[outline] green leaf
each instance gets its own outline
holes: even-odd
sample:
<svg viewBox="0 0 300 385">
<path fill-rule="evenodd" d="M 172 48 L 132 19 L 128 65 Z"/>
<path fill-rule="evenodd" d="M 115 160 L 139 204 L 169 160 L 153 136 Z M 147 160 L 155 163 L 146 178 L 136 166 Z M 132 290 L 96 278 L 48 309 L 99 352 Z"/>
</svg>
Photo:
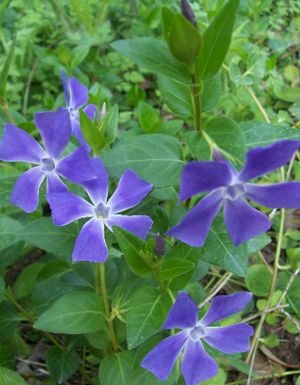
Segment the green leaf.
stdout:
<svg viewBox="0 0 300 385">
<path fill-rule="evenodd" d="M 78 45 L 72 50 L 71 56 L 72 58 L 70 67 L 72 68 L 72 69 L 76 67 L 81 63 L 82 63 L 88 54 L 91 47 L 91 45 L 86 43 Z"/>
<path fill-rule="evenodd" d="M 2 367 L 0 367 L 0 384 L 3 385 L 27 385 L 27 382 L 15 372 L 9 369 Z"/>
<path fill-rule="evenodd" d="M 172 304 L 170 299 L 166 294 L 162 294 L 159 290 L 149 286 L 146 286 L 136 291 L 133 295 L 130 301 L 130 309 L 127 314 L 127 338 L 128 348 L 132 349 L 144 342 L 153 335 L 161 330 L 162 325 Z"/>
<path fill-rule="evenodd" d="M 163 32 L 165 40 L 168 41 L 170 32 L 172 25 L 173 18 L 175 14 L 175 13 L 171 11 L 168 7 L 162 7 L 161 13 L 161 17 Z"/>
<path fill-rule="evenodd" d="M 77 225 L 72 225 L 65 227 L 56 227 L 50 218 L 43 217 L 32 221 L 21 228 L 17 235 L 19 239 L 25 241 L 34 246 L 53 254 L 66 260 L 70 260 L 74 246 L 75 240 L 77 236 Z"/>
<path fill-rule="evenodd" d="M 171 111 L 180 116 L 187 118 L 193 116 L 193 104 L 191 96 L 191 91 L 189 86 L 181 83 L 169 77 L 160 75 L 158 77 L 158 85 L 164 101 L 170 109 Z M 203 82 L 203 90 L 201 94 L 201 106 L 202 112 L 206 112 L 215 107 L 219 100 L 221 95 L 221 83 L 220 76 L 218 76 L 208 79 Z"/>
<path fill-rule="evenodd" d="M 133 376 L 132 373 L 132 361 L 134 357 L 134 352 L 125 351 L 114 355 L 107 356 L 102 360 L 99 372 L 99 378 L 102 385 L 131 385 L 132 383 L 131 381 Z"/>
<path fill-rule="evenodd" d="M 229 47 L 237 9 L 239 4 L 239 0 L 229 0 L 225 5 L 218 13 L 204 32 L 202 40 L 202 47 L 198 62 L 199 79 L 206 79 L 215 75 L 219 70 L 224 60 Z"/>
<path fill-rule="evenodd" d="M 96 154 L 99 150 L 105 146 L 105 139 L 103 133 L 101 132 L 97 129 L 98 123 L 96 122 L 92 122 L 83 110 L 80 110 L 80 126 L 84 137 L 86 141 L 91 147 Z"/>
<path fill-rule="evenodd" d="M 4 298 L 5 292 L 5 282 L 2 276 L 0 276 L 0 301 L 1 303 Z"/>
<path fill-rule="evenodd" d="M 171 280 L 188 272 L 194 269 L 195 267 L 194 263 L 191 262 L 187 260 L 176 258 L 171 258 L 167 259 L 163 259 L 161 264 L 160 269 L 159 275 L 162 280 Z"/>
<path fill-rule="evenodd" d="M 298 277 L 296 277 L 296 278 L 288 291 L 287 295 L 287 299 L 292 308 L 295 313 L 299 315 L 300 313 L 300 278 Z"/>
<path fill-rule="evenodd" d="M 156 131 L 159 127 L 161 121 L 159 113 L 151 106 L 143 101 L 139 101 L 137 113 L 139 122 L 142 127 L 146 133 L 152 133 Z"/>
<path fill-rule="evenodd" d="M 300 101 L 300 87 L 284 87 L 281 89 L 276 91 L 276 96 L 281 100 L 292 103 L 292 102 L 296 102 Z"/>
<path fill-rule="evenodd" d="M 15 47 L 16 43 L 16 36 L 13 41 L 9 51 L 6 59 L 3 66 L 2 70 L 0 74 L 0 97 L 4 97 L 5 95 L 6 86 L 9 70 L 11 66 L 14 56 Z"/>
<path fill-rule="evenodd" d="M 266 266 L 262 264 L 256 264 L 249 267 L 246 274 L 245 281 L 248 289 L 252 292 L 257 296 L 262 297 L 267 296 L 270 290 L 272 282 L 272 276 L 270 272 Z"/>
<path fill-rule="evenodd" d="M 223 218 L 219 216 L 216 219 L 210 231 L 207 239 L 203 248 L 203 251 L 200 258 L 208 263 L 213 264 L 219 266 L 228 271 L 230 271 L 240 276 L 244 276 L 246 272 L 248 259 L 247 244 L 245 243 L 237 247 L 233 243 L 229 237 L 227 231 L 224 226 L 223 222 Z"/>
<path fill-rule="evenodd" d="M 21 320 L 21 319 L 17 314 L 14 307 L 9 303 L 5 301 L 3 301 L 0 305 L 0 341 L 7 340 L 15 331 Z"/>
<path fill-rule="evenodd" d="M 23 226 L 16 220 L 4 215 L 0 215 L 0 251 L 5 249 L 19 242 L 19 237 L 18 239 L 17 233 L 22 230 Z"/>
<path fill-rule="evenodd" d="M 66 382 L 78 369 L 80 364 L 80 359 L 76 352 L 72 350 L 70 351 L 63 351 L 55 346 L 51 346 L 48 350 L 46 354 L 46 364 L 51 376 L 57 384 L 62 384 Z"/>
<path fill-rule="evenodd" d="M 209 136 L 211 141 L 216 144 L 219 148 L 227 154 L 231 161 L 235 161 L 240 165 L 243 163 L 246 147 L 243 133 L 237 123 L 231 119 L 224 117 L 214 117 L 207 123 L 205 132 Z M 200 160 L 208 160 L 210 157 L 210 150 L 208 145 L 200 133 L 194 131 L 187 134 L 187 142 L 193 154 Z"/>
<path fill-rule="evenodd" d="M 36 285 L 37 278 L 42 269 L 46 266 L 46 264 L 37 262 L 32 264 L 28 266 L 21 272 L 16 281 L 13 287 L 13 291 L 15 299 L 19 299 L 25 297 L 33 291 Z"/>
<path fill-rule="evenodd" d="M 126 169 L 130 168 L 136 171 L 141 177 L 154 184 L 154 187 L 166 187 L 178 184 L 180 175 L 184 162 L 181 160 L 182 152 L 181 146 L 178 140 L 167 135 L 159 134 L 144 135 L 122 139 L 119 143 L 103 155 L 103 162 L 109 173 L 113 177 L 118 179 Z"/>
<path fill-rule="evenodd" d="M 194 25 L 190 22 L 182 15 L 178 13 L 173 16 L 172 21 L 171 27 L 169 28 L 168 37 L 167 41 L 171 52 L 176 59 L 191 66 L 196 60 L 200 52 L 201 46 L 201 37 L 200 33 Z"/>
<path fill-rule="evenodd" d="M 147 352 L 140 357 L 139 357 L 132 351 L 125 351 L 123 352 L 107 356 L 101 361 L 99 373 L 99 379 L 102 385 L 160 385 L 161 381 L 157 379 L 148 371 L 140 367 L 140 362 Z M 163 385 L 174 385 L 176 381 L 175 375 L 170 375 Z"/>
<path fill-rule="evenodd" d="M 135 273 L 139 276 L 144 278 L 149 276 L 151 274 L 152 270 L 148 264 L 143 260 L 141 252 L 145 251 L 146 242 L 138 238 L 131 233 L 118 227 L 114 226 L 113 228 L 113 232 L 115 236 L 120 248 L 123 253 L 126 260 L 129 266 L 132 270 Z"/>
<path fill-rule="evenodd" d="M 106 144 L 110 144 L 114 142 L 118 135 L 118 116 L 119 118 L 118 109 L 118 105 L 114 105 L 109 111 L 104 118 L 105 120 L 105 134 Z"/>
<path fill-rule="evenodd" d="M 58 300 L 38 318 L 34 325 L 36 329 L 42 330 L 54 333 L 75 334 L 88 333 L 97 331 L 105 327 L 105 319 L 103 311 L 103 306 L 100 298 L 95 293 L 87 291 L 77 291 L 66 294 Z"/>
<path fill-rule="evenodd" d="M 203 81 L 203 89 L 201 95 L 201 108 L 202 112 L 206 112 L 209 111 L 215 107 L 218 103 L 221 97 L 222 93 L 222 85 L 221 78 L 219 74 L 218 74 L 213 77 L 210 78 Z"/>
<path fill-rule="evenodd" d="M 277 126 L 270 124 L 262 122 L 256 121 L 250 121 L 248 122 L 244 122 L 239 125 L 243 133 L 245 142 L 248 149 L 255 147 L 261 146 L 265 146 L 273 143 L 273 142 L 285 139 L 293 139 L 300 140 L 300 129 L 281 126 Z"/>
<path fill-rule="evenodd" d="M 146 38 L 137 38 L 125 40 L 119 40 L 112 43 L 112 47 L 117 51 L 126 56 L 135 63 L 143 68 L 147 71 L 171 77 L 188 84 L 190 80 L 189 74 L 185 65 L 177 61 L 171 54 L 166 43 L 157 39 L 145 37 Z"/>
<path fill-rule="evenodd" d="M 173 78 L 161 75 L 158 75 L 158 83 L 159 89 L 165 102 L 172 112 L 180 116 L 187 117 L 193 116 L 193 107 L 190 88 L 189 86 L 180 82 Z"/>
</svg>

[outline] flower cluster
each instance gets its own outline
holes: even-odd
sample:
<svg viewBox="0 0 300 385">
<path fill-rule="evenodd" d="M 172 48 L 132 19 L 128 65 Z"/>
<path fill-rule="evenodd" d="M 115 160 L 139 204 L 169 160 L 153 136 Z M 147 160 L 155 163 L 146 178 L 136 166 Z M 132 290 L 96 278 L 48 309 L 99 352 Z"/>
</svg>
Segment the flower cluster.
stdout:
<svg viewBox="0 0 300 385">
<path fill-rule="evenodd" d="M 114 226 L 120 227 L 143 239 L 147 237 L 152 225 L 152 219 L 146 215 L 127 215 L 126 211 L 138 205 L 154 187 L 130 169 L 124 172 L 115 191 L 109 198 L 109 178 L 100 158 L 90 156 L 91 147 L 85 141 L 80 126 L 80 108 L 92 121 L 97 113 L 96 105 L 88 104 L 88 89 L 72 76 L 69 80 L 63 73 L 63 83 L 67 106 L 56 111 L 36 113 L 34 120 L 44 146 L 26 132 L 12 124 L 5 125 L 0 148 L 0 160 L 8 162 L 25 162 L 34 166 L 18 177 L 11 196 L 11 201 L 28 213 L 35 211 L 38 205 L 40 185 L 46 180 L 46 196 L 51 208 L 54 225 L 64 226 L 81 218 L 88 218 L 77 238 L 72 257 L 73 261 L 105 262 L 108 256 L 108 250 L 105 239 L 105 227 L 112 231 Z M 300 147 L 300 141 L 285 140 L 266 147 L 259 147 L 248 151 L 245 164 L 240 173 L 226 160 L 193 162 L 187 164 L 182 173 L 179 197 L 181 201 L 203 193 L 209 193 L 198 202 L 168 234 L 192 246 L 203 246 L 213 220 L 224 205 L 224 219 L 229 235 L 236 246 L 268 230 L 271 225 L 268 216 L 250 205 L 247 199 L 270 208 L 300 208 L 300 182 L 291 182 L 272 184 L 253 184 L 251 180 L 262 176 L 284 165 Z M 247 323 L 221 327 L 213 324 L 242 310 L 251 300 L 251 293 L 243 292 L 214 298 L 207 314 L 199 320 L 197 305 L 184 293 L 179 293 L 162 329 L 181 329 L 181 331 L 161 341 L 144 359 L 141 365 L 162 380 L 167 379 L 179 356 L 183 353 L 181 368 L 187 385 L 195 385 L 216 375 L 218 366 L 204 349 L 205 343 L 224 353 L 240 353 L 249 350 L 249 339 L 254 331 Z M 80 185 L 87 192 L 88 200 L 69 191 L 66 180 Z M 79 145 L 74 151 L 68 152 L 68 145 L 72 136 L 77 138 Z M 188 17 L 191 10 L 185 9 Z"/>
</svg>

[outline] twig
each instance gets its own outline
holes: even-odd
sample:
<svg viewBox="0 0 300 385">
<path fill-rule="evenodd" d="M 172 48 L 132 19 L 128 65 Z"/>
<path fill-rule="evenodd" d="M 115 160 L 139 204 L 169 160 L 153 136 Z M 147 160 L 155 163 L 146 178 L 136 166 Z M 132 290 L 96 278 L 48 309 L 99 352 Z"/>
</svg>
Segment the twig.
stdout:
<svg viewBox="0 0 300 385">
<path fill-rule="evenodd" d="M 212 290 L 211 294 L 202 302 L 198 305 L 199 310 L 200 309 L 208 303 L 227 283 L 229 281 L 233 274 L 231 273 L 225 273 L 221 279 L 220 279 Z"/>
</svg>

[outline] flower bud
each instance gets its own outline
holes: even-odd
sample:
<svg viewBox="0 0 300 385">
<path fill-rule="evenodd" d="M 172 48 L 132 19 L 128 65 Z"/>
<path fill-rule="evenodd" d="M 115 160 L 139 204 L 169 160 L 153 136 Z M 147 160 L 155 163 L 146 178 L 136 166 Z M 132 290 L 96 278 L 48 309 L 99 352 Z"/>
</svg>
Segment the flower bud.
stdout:
<svg viewBox="0 0 300 385">
<path fill-rule="evenodd" d="M 156 236 L 155 241 L 156 239 L 155 251 L 156 255 L 161 257 L 162 256 L 164 255 L 165 249 L 165 244 L 164 240 L 160 234 L 158 233 Z"/>
<path fill-rule="evenodd" d="M 225 159 L 225 158 L 223 154 L 219 149 L 214 147 L 212 151 L 212 154 L 213 160 L 218 161 L 224 161 Z"/>
<path fill-rule="evenodd" d="M 181 9 L 182 15 L 184 15 L 188 21 L 190 21 L 196 28 L 197 26 L 197 24 L 195 15 L 192 10 L 188 0 L 181 0 Z"/>
</svg>

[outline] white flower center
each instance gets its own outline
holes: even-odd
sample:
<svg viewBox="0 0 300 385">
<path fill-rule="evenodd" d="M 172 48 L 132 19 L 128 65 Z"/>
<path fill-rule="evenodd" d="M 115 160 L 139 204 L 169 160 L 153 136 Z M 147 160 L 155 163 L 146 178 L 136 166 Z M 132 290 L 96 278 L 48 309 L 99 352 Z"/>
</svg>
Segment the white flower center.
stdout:
<svg viewBox="0 0 300 385">
<path fill-rule="evenodd" d="M 229 186 L 225 189 L 225 199 L 228 199 L 232 201 L 236 200 L 241 197 L 244 196 L 245 192 L 245 188 L 243 184 L 241 183 L 236 183 Z"/>
<path fill-rule="evenodd" d="M 190 333 L 190 337 L 195 341 L 199 340 L 199 339 L 204 337 L 206 336 L 206 332 L 205 327 L 201 325 L 197 325 L 192 329 Z"/>
<path fill-rule="evenodd" d="M 50 158 L 42 158 L 40 162 L 41 168 L 43 172 L 48 173 L 52 172 L 55 168 L 55 162 Z"/>
<path fill-rule="evenodd" d="M 102 220 L 104 220 L 108 218 L 110 214 L 110 209 L 109 207 L 104 205 L 103 203 L 100 203 L 95 207 L 94 211 L 97 218 L 97 219 Z"/>
<path fill-rule="evenodd" d="M 79 119 L 79 114 L 78 110 L 72 107 L 70 107 L 68 108 L 71 120 L 75 120 Z"/>
</svg>

